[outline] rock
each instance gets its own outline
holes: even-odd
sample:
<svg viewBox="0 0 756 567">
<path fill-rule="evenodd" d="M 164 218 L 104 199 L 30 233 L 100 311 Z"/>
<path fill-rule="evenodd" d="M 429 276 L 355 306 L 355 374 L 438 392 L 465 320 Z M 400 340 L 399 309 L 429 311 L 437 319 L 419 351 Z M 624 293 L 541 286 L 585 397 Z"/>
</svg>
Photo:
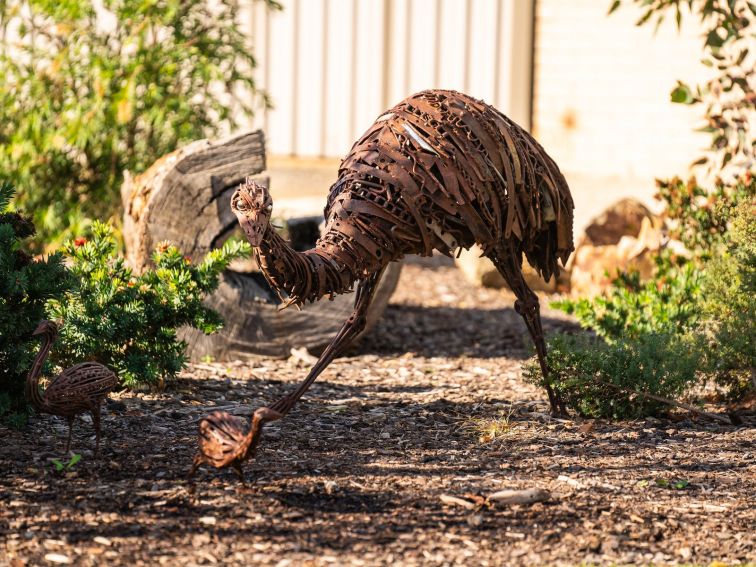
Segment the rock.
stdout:
<svg viewBox="0 0 756 567">
<path fill-rule="evenodd" d="M 465 276 L 467 280 L 476 285 L 493 288 L 501 288 L 508 287 L 505 281 L 493 264 L 487 257 L 481 257 L 482 250 L 476 245 L 468 250 L 462 250 L 459 257 L 455 259 L 455 263 Z M 535 291 L 542 291 L 552 293 L 557 290 L 557 280 L 553 278 L 547 282 L 541 278 L 539 274 L 523 259 L 523 274 L 528 285 Z"/>
<path fill-rule="evenodd" d="M 608 209 L 589 225 L 574 254 L 569 267 L 569 290 L 573 295 L 586 296 L 596 295 L 608 288 L 619 270 L 637 270 L 642 280 L 651 276 L 655 268 L 653 254 L 662 247 L 662 220 L 652 215 L 641 203 L 628 199 L 624 199 Z"/>
<path fill-rule="evenodd" d="M 641 230 L 641 224 L 645 218 L 653 219 L 653 215 L 646 206 L 636 199 L 625 198 L 613 204 L 592 221 L 585 230 L 585 243 L 595 246 L 618 244 L 623 236 L 637 236 Z"/>
<path fill-rule="evenodd" d="M 67 556 L 62 554 L 54 553 L 48 553 L 43 558 L 49 562 L 59 564 L 71 564 L 71 559 Z"/>
<path fill-rule="evenodd" d="M 457 497 L 445 494 L 442 494 L 440 497 L 441 502 L 448 505 L 455 506 L 460 506 L 467 509 L 474 509 L 478 506 L 476 504 L 470 501 Z"/>
<path fill-rule="evenodd" d="M 549 500 L 551 496 L 547 490 L 539 489 L 526 489 L 522 490 L 504 490 L 498 491 L 488 496 L 488 500 L 497 502 L 499 504 L 530 504 Z"/>
</svg>

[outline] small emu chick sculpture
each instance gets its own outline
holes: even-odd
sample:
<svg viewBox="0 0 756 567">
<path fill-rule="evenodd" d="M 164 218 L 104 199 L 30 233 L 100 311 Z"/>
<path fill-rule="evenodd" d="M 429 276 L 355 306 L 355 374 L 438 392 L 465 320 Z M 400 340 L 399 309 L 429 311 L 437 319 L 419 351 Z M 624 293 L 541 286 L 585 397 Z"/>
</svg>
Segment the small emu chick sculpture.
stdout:
<svg viewBox="0 0 756 567">
<path fill-rule="evenodd" d="M 564 264 L 574 248 L 572 238 L 572 199 L 565 178 L 543 148 L 525 131 L 494 108 L 469 96 L 451 91 L 431 90 L 412 95 L 379 117 L 342 162 L 325 208 L 326 230 L 313 249 L 296 253 L 269 224 L 273 204 L 266 188 L 248 179 L 232 196 L 231 206 L 254 249 L 261 271 L 287 307 L 350 291 L 358 281 L 354 311 L 298 388 L 270 407 L 285 416 L 328 364 L 364 329 L 368 307 L 385 266 L 407 254 L 431 255 L 434 249 L 450 256 L 458 249 L 478 244 L 495 265 L 517 297 L 514 308 L 523 318 L 535 344 L 553 414 L 565 413 L 564 404 L 550 382 L 538 300 L 522 276 L 522 255 L 547 279 L 558 273 L 558 259 Z"/>
<path fill-rule="evenodd" d="M 65 452 L 70 448 L 73 421 L 77 415 L 87 411 L 91 413 L 96 436 L 96 445 L 95 454 L 99 454 L 99 445 L 101 429 L 100 422 L 101 403 L 118 384 L 117 376 L 102 364 L 91 362 L 77 364 L 65 370 L 50 383 L 43 393 L 40 392 L 39 380 L 44 363 L 57 337 L 58 331 L 57 326 L 51 321 L 43 320 L 32 334 L 42 336 L 42 346 L 34 361 L 26 381 L 25 393 L 27 400 L 37 412 L 61 416 L 67 418 L 69 429 Z"/>
<path fill-rule="evenodd" d="M 189 472 L 188 477 L 192 479 L 198 467 L 204 463 L 220 469 L 232 466 L 236 471 L 241 481 L 245 482 L 241 464 L 255 454 L 255 449 L 261 438 L 260 434 L 263 423 L 281 418 L 280 414 L 268 408 L 263 407 L 256 410 L 249 423 L 249 428 L 245 431 L 246 420 L 232 415 L 224 411 L 216 411 L 201 420 L 199 427 L 199 451 Z"/>
</svg>

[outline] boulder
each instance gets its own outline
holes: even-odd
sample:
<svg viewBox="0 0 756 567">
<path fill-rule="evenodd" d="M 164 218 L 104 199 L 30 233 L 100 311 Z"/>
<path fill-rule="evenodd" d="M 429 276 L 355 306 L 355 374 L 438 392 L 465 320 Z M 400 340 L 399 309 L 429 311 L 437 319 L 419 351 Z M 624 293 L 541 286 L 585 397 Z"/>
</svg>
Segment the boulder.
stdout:
<svg viewBox="0 0 756 567">
<path fill-rule="evenodd" d="M 655 265 L 652 255 L 662 247 L 662 220 L 651 213 L 642 203 L 629 199 L 623 199 L 605 211 L 590 223 L 569 264 L 569 291 L 574 296 L 591 296 L 599 294 L 608 288 L 619 270 L 638 270 L 642 279 L 650 277 L 653 273 Z"/>
<path fill-rule="evenodd" d="M 627 236 L 636 237 L 640 232 L 643 219 L 653 219 L 653 215 L 648 208 L 639 201 L 631 198 L 625 198 L 616 202 L 589 223 L 585 231 L 584 243 L 596 246 L 618 244 L 622 237 Z"/>
</svg>

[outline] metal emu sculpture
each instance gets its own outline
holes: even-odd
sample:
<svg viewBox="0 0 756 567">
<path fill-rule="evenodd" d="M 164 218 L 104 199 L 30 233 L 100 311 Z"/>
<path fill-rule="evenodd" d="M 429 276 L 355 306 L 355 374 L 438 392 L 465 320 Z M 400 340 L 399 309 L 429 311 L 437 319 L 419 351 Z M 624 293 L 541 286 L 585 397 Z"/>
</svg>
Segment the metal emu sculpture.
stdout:
<svg viewBox="0 0 756 567">
<path fill-rule="evenodd" d="M 39 381 L 44 363 L 57 337 L 58 329 L 54 322 L 43 320 L 32 334 L 42 336 L 42 346 L 34 361 L 26 381 L 25 393 L 27 400 L 37 412 L 61 416 L 67 418 L 69 429 L 65 452 L 70 449 L 72 426 L 76 416 L 87 411 L 91 413 L 96 436 L 96 447 L 95 454 L 99 454 L 99 443 L 101 430 L 100 421 L 101 404 L 111 390 L 119 384 L 115 374 L 102 364 L 91 362 L 77 364 L 65 370 L 49 384 L 44 393 L 40 392 Z"/>
<path fill-rule="evenodd" d="M 280 414 L 268 408 L 263 407 L 256 410 L 249 421 L 249 428 L 245 427 L 246 420 L 232 415 L 224 411 L 216 411 L 201 420 L 199 427 L 199 451 L 194 460 L 193 465 L 188 475 L 190 481 L 199 466 L 204 463 L 220 469 L 232 466 L 243 483 L 244 479 L 242 467 L 243 462 L 253 456 L 257 445 L 261 438 L 261 431 L 263 423 L 281 418 Z"/>
<path fill-rule="evenodd" d="M 553 160 L 529 134 L 490 105 L 454 91 L 430 90 L 411 96 L 380 116 L 343 160 L 325 208 L 326 230 L 313 249 L 303 252 L 294 252 L 269 224 L 273 204 L 266 188 L 248 179 L 232 196 L 231 206 L 253 247 L 262 273 L 288 307 L 350 291 L 358 281 L 354 310 L 300 386 L 269 407 L 284 417 L 329 363 L 364 329 L 367 310 L 385 266 L 407 254 L 431 255 L 434 249 L 451 256 L 457 249 L 478 244 L 495 265 L 517 297 L 514 308 L 523 317 L 536 348 L 553 414 L 565 413 L 565 406 L 550 381 L 538 299 L 522 276 L 522 254 L 547 279 L 556 275 L 573 250 L 572 231 L 573 202 L 566 181 Z"/>
</svg>

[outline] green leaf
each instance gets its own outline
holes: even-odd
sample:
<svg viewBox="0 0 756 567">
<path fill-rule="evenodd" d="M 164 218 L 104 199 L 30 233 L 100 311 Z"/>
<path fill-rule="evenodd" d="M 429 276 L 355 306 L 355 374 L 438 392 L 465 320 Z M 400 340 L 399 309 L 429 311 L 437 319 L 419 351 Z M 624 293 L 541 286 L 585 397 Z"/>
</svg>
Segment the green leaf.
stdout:
<svg viewBox="0 0 756 567">
<path fill-rule="evenodd" d="M 721 38 L 719 34 L 717 29 L 713 29 L 707 34 L 706 39 L 705 45 L 715 48 L 719 48 L 724 44 L 725 40 Z"/>
<path fill-rule="evenodd" d="M 653 15 L 654 11 L 653 9 L 649 9 L 636 23 L 635 25 L 637 26 L 641 26 L 647 22 L 651 17 Z"/>
<path fill-rule="evenodd" d="M 689 87 L 683 83 L 679 83 L 671 92 L 670 97 L 671 102 L 685 104 L 692 104 L 695 100 L 691 91 Z"/>
<path fill-rule="evenodd" d="M 614 0 L 611 5 L 607 15 L 611 15 L 614 12 L 619 8 L 621 4 L 621 0 Z"/>
</svg>

